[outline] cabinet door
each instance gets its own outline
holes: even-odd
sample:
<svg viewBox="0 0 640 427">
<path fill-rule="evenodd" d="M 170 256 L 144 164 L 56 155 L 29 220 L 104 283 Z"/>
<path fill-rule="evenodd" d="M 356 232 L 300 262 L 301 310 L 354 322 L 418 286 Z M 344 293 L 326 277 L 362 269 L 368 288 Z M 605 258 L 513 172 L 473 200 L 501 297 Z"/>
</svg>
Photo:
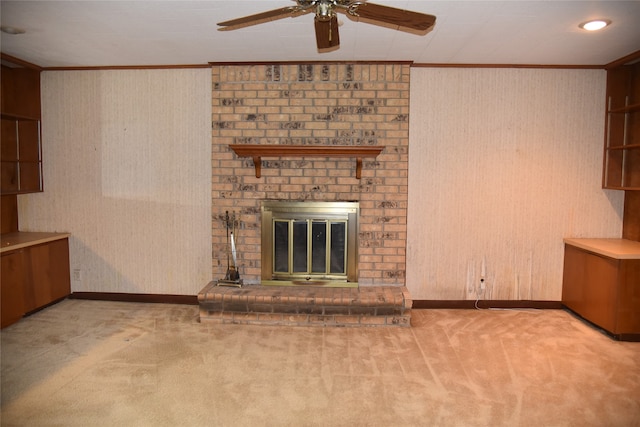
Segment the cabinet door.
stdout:
<svg viewBox="0 0 640 427">
<path fill-rule="evenodd" d="M 619 269 L 619 260 L 603 257 L 566 244 L 563 283 L 563 304 L 581 316 L 608 331 L 614 333 L 616 329 L 616 318 Z"/>
<path fill-rule="evenodd" d="M 32 69 L 16 67 L 9 67 L 2 65 L 0 74 L 2 90 L 2 94 L 0 102 L 1 113 L 25 118 L 40 119 L 41 102 L 40 79 L 40 71 Z"/>
<path fill-rule="evenodd" d="M 585 304 L 585 309 L 589 314 L 589 320 L 600 326 L 608 331 L 615 333 L 616 327 L 616 320 L 618 285 L 619 260 L 608 258 L 590 253 L 587 253 L 586 261 Z"/>
<path fill-rule="evenodd" d="M 569 245 L 565 245 L 562 296 L 562 301 L 565 306 L 577 312 L 583 307 L 585 298 L 584 293 L 585 293 L 583 284 L 585 283 L 586 271 L 585 267 L 586 261 L 586 252 Z"/>
<path fill-rule="evenodd" d="M 1 323 L 0 327 L 5 327 L 20 320 L 25 312 L 23 297 L 23 291 L 25 282 L 24 267 L 24 250 L 18 250 L 2 254 L 1 259 L 1 272 L 2 280 L 0 285 L 1 293 L 0 299 Z"/>
<path fill-rule="evenodd" d="M 70 273 L 68 249 L 68 239 L 64 239 L 44 244 L 35 246 L 29 248 L 30 261 L 29 262 L 29 284 L 26 286 L 24 295 L 26 307 L 26 312 L 34 310 L 69 295 L 70 291 Z"/>
<path fill-rule="evenodd" d="M 617 327 L 615 333 L 620 334 L 640 334 L 640 260 L 622 260 L 621 265 L 619 301 L 618 310 Z"/>
</svg>

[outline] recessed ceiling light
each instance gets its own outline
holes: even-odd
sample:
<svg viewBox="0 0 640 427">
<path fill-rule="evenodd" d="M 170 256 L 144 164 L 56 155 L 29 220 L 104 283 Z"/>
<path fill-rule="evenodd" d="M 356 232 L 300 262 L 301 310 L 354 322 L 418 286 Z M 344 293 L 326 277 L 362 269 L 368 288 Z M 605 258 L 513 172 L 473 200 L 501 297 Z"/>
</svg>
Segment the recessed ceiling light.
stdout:
<svg viewBox="0 0 640 427">
<path fill-rule="evenodd" d="M 611 24 L 611 20 L 598 19 L 597 20 L 593 20 L 582 23 L 578 26 L 581 28 L 588 31 L 596 31 L 606 27 L 607 26 Z"/>
<path fill-rule="evenodd" d="M 14 35 L 21 34 L 25 33 L 25 30 L 20 28 L 8 26 L 1 26 L 0 29 L 3 33 Z"/>
</svg>

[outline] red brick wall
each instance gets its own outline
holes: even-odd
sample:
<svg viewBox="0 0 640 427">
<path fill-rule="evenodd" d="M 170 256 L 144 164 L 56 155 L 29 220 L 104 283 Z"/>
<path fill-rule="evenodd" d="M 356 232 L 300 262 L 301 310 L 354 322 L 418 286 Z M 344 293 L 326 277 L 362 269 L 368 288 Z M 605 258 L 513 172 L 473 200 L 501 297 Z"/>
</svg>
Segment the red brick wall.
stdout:
<svg viewBox="0 0 640 427">
<path fill-rule="evenodd" d="M 410 63 L 315 63 L 301 64 L 279 63 L 257 65 L 213 65 L 212 122 L 212 243 L 213 278 L 223 278 L 227 267 L 226 231 L 223 220 L 226 211 L 235 212 L 240 220 L 240 228 L 236 231 L 239 271 L 245 283 L 259 283 L 261 270 L 260 225 L 260 200 L 360 201 L 359 260 L 359 285 L 404 285 L 405 275 Z M 364 159 L 361 180 L 355 178 L 355 159 L 315 158 L 266 158 L 262 160 L 261 178 L 256 178 L 252 159 L 237 157 L 228 144 L 362 145 L 384 146 L 382 153 L 375 159 Z"/>
</svg>

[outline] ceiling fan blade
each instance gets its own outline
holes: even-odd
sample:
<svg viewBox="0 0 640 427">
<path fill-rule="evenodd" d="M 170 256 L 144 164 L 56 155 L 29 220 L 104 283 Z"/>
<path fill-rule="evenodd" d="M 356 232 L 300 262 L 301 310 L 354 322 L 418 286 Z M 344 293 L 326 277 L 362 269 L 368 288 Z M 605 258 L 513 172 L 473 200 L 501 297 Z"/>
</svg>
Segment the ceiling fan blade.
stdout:
<svg viewBox="0 0 640 427">
<path fill-rule="evenodd" d="M 373 23 L 385 24 L 396 27 L 396 29 L 406 29 L 421 32 L 426 32 L 435 24 L 436 16 L 426 14 L 369 3 L 356 3 L 348 8 L 347 14 L 358 18 L 362 18 L 373 21 Z"/>
<path fill-rule="evenodd" d="M 329 50 L 334 50 L 338 48 L 340 43 L 338 29 L 338 21 L 337 16 L 333 15 L 329 20 L 320 19 L 316 16 L 314 20 L 317 46 L 318 50 L 325 52 Z"/>
<path fill-rule="evenodd" d="M 218 29 L 223 31 L 228 30 L 232 30 L 275 20 L 283 18 L 288 16 L 292 17 L 296 16 L 301 12 L 307 12 L 309 11 L 296 6 L 290 6 L 282 8 L 260 13 L 226 21 L 218 23 L 217 25 L 223 27 Z"/>
</svg>

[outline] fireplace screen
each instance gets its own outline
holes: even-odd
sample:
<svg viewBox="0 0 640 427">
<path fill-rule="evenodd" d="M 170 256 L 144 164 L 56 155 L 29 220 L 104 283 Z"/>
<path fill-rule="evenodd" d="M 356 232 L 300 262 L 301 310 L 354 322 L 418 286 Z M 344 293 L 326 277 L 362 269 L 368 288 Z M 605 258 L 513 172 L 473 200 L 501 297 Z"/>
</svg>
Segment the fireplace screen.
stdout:
<svg viewBox="0 0 640 427">
<path fill-rule="evenodd" d="M 357 203 L 347 202 L 273 202 L 269 201 L 262 204 L 262 280 L 280 280 L 299 281 L 320 280 L 357 281 L 357 222 L 359 209 Z"/>
</svg>

